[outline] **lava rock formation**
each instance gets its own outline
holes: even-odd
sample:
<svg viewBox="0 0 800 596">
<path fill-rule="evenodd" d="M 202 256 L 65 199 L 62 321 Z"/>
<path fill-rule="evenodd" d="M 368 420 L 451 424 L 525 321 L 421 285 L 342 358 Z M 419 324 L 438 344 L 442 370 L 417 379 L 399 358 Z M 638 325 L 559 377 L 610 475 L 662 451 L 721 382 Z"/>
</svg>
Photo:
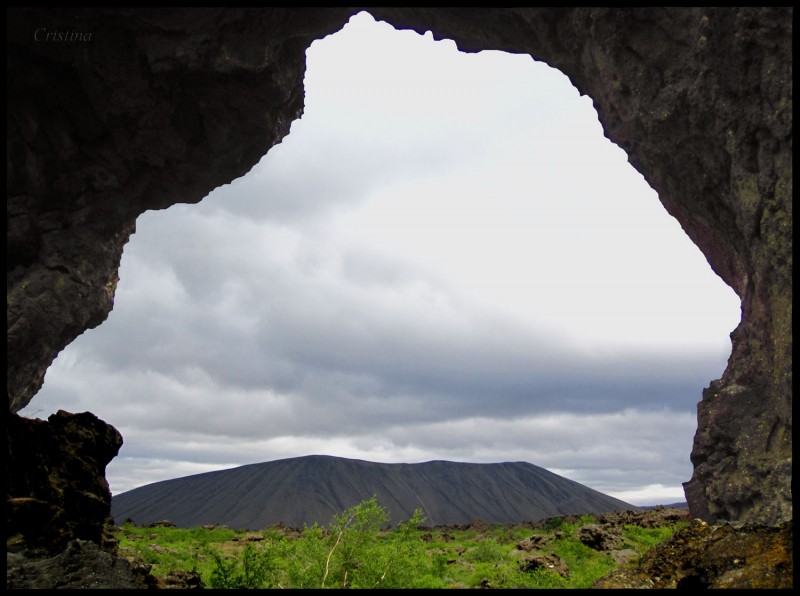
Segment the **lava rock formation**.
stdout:
<svg viewBox="0 0 800 596">
<path fill-rule="evenodd" d="M 339 30 L 356 8 L 150 9 L 22 8 L 7 11 L 7 57 L 7 326 L 9 410 L 13 414 L 32 401 L 54 357 L 79 334 L 102 323 L 112 308 L 122 251 L 142 211 L 201 201 L 212 189 L 245 174 L 288 130 L 303 108 L 304 52 L 312 41 Z M 731 520 L 776 525 L 791 519 L 792 279 L 792 8 L 611 8 L 370 8 L 372 15 L 394 25 L 453 39 L 464 52 L 490 49 L 529 54 L 564 72 L 579 90 L 593 99 L 607 137 L 622 147 L 714 269 L 742 298 L 742 321 L 732 335 L 732 353 L 722 378 L 709 384 L 698 407 L 698 427 L 691 456 L 695 472 L 684 488 L 692 515 L 708 521 Z M 9 499 L 39 498 L 22 490 L 29 459 L 11 458 Z M 9 444 L 40 446 L 38 429 L 24 439 L 16 436 Z M 108 512 L 108 498 L 98 495 L 98 521 Z"/>
</svg>

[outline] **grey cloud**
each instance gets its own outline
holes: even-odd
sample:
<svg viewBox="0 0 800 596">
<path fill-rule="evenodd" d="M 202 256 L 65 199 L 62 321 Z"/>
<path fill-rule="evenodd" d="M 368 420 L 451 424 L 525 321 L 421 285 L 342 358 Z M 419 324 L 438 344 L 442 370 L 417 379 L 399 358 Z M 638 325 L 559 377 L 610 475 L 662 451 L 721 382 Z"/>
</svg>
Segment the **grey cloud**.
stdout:
<svg viewBox="0 0 800 596">
<path fill-rule="evenodd" d="M 356 452 L 347 455 L 375 461 L 426 461 L 432 459 L 481 462 L 530 461 L 599 490 L 608 491 L 633 490 L 649 484 L 678 486 L 692 474 L 686 454 L 694 427 L 694 417 L 667 410 L 649 413 L 627 410 L 602 416 L 561 415 L 544 417 L 521 417 L 505 420 L 475 418 L 457 422 L 402 424 L 385 430 L 365 428 L 353 436 L 348 428 L 339 428 L 339 434 Z M 289 430 L 282 447 L 251 437 L 220 437 L 187 430 L 182 432 L 168 431 L 143 431 L 141 438 L 125 452 L 125 456 L 138 460 L 166 458 L 181 462 L 204 462 L 221 468 L 230 462 L 252 463 L 305 453 L 301 448 L 319 436 L 315 432 L 296 433 L 293 439 Z M 289 454 L 282 452 L 288 445 L 296 445 Z"/>
<path fill-rule="evenodd" d="M 316 286 L 299 272 L 282 268 L 268 261 L 239 265 L 239 271 L 224 268 L 235 256 L 225 257 L 216 269 L 208 266 L 203 255 L 213 251 L 214 243 L 200 244 L 197 251 L 180 253 L 178 241 L 174 251 L 165 250 L 161 265 L 173 268 L 191 300 L 179 306 L 157 304 L 159 288 L 153 288 L 155 301 L 143 306 L 121 304 L 108 323 L 85 338 L 96 349 L 95 359 L 122 370 L 143 367 L 171 377 L 177 369 L 195 368 L 208 374 L 221 388 L 271 389 L 311 400 L 375 399 L 374 412 L 381 413 L 378 404 L 412 395 L 422 396 L 428 416 L 493 414 L 508 415 L 576 408 L 602 412 L 634 404 L 640 407 L 658 407 L 666 402 L 679 409 L 693 409 L 703 386 L 724 368 L 724 359 L 712 354 L 664 354 L 619 353 L 588 360 L 576 346 L 546 335 L 534 334 L 513 320 L 475 310 L 456 301 L 447 316 L 440 319 L 409 304 L 398 312 L 378 303 L 358 277 Z M 215 277 L 217 286 L 242 289 L 238 292 L 202 291 L 205 276 Z M 414 276 L 410 268 L 394 280 L 398 289 Z M 381 261 L 376 259 L 369 265 L 380 270 Z M 147 279 L 132 279 L 135 284 L 147 285 Z M 224 301 L 231 293 L 240 295 L 236 300 Z"/>
</svg>

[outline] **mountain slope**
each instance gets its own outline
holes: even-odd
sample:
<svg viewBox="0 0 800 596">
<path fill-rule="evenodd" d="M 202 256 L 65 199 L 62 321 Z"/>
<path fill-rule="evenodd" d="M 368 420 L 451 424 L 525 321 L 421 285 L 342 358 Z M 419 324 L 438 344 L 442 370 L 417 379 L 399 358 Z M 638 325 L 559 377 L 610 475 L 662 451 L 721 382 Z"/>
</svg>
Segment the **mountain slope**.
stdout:
<svg viewBox="0 0 800 596">
<path fill-rule="evenodd" d="M 435 461 L 413 464 L 389 464 L 315 455 L 273 461 L 157 482 L 112 497 L 112 515 L 118 524 L 129 517 L 140 524 L 169 519 L 179 527 L 193 527 L 209 523 L 224 524 L 237 529 L 260 529 L 279 522 L 298 528 L 315 523 L 327 525 L 333 516 L 375 495 L 381 505 L 387 508 L 394 524 L 410 517 L 416 508 L 423 509 L 428 525 L 451 525 L 469 523 L 479 519 L 490 524 L 516 523 L 569 514 L 597 513 L 638 508 L 526 462 L 481 464 Z"/>
</svg>

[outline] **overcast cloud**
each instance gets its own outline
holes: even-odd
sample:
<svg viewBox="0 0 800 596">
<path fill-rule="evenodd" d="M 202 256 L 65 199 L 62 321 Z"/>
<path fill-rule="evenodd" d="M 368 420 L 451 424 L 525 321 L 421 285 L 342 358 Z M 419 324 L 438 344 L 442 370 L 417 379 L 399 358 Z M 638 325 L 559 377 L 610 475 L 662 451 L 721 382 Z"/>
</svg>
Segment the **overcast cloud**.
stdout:
<svg viewBox="0 0 800 596">
<path fill-rule="evenodd" d="M 215 191 L 199 204 L 143 214 L 124 253 L 114 311 L 104 325 L 81 336 L 58 356 L 40 393 L 22 414 L 43 417 L 56 410 L 92 411 L 119 429 L 126 443 L 106 472 L 114 495 L 154 481 L 227 467 L 316 453 L 386 462 L 416 462 L 434 459 L 480 462 L 527 461 L 637 505 L 683 500 L 681 483 L 691 477 L 690 453 L 702 388 L 723 373 L 740 312 L 737 296 L 719 279 L 618 147 L 605 140 L 590 98 L 580 96 L 564 75 L 528 57 L 492 52 L 460 54 L 453 43 L 394 29 L 362 13 L 338 34 L 313 43 L 308 52 L 305 113 L 286 137 L 245 177 Z"/>
</svg>

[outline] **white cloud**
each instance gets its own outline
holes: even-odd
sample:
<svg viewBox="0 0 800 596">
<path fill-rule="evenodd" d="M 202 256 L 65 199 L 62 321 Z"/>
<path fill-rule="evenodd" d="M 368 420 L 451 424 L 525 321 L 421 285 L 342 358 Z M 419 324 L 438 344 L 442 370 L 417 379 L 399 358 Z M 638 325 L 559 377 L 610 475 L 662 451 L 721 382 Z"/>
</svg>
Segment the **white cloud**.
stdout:
<svg viewBox="0 0 800 596">
<path fill-rule="evenodd" d="M 666 486 L 657 483 L 648 485 L 632 490 L 610 492 L 609 495 L 622 500 L 628 503 L 641 506 L 664 505 L 675 503 L 686 502 L 686 497 L 681 486 Z"/>
</svg>

